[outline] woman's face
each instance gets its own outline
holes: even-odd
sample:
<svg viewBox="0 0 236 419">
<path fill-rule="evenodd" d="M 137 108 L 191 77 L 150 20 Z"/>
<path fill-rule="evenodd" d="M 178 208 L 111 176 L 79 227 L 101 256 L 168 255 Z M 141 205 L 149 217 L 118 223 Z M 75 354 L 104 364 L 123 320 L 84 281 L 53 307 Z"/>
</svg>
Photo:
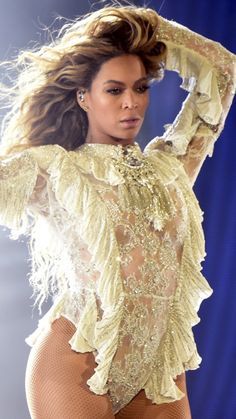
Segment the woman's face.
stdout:
<svg viewBox="0 0 236 419">
<path fill-rule="evenodd" d="M 110 59 L 103 64 L 93 81 L 90 89 L 85 91 L 83 104 L 78 97 L 79 104 L 86 106 L 89 124 L 86 142 L 111 144 L 115 145 L 119 144 L 124 145 L 132 144 L 142 125 L 149 100 L 148 87 L 149 89 L 148 79 L 145 68 L 140 58 L 135 55 L 124 55 Z"/>
</svg>

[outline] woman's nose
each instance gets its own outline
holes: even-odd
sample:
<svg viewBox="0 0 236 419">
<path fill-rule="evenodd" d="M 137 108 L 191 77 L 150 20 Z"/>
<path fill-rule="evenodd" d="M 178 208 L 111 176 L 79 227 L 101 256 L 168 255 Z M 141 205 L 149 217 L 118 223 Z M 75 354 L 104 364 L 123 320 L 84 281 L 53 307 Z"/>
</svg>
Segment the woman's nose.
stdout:
<svg viewBox="0 0 236 419">
<path fill-rule="evenodd" d="M 137 103 L 137 99 L 135 95 L 131 92 L 126 91 L 122 99 L 122 108 L 126 108 L 131 109 L 137 108 L 138 104 Z"/>
</svg>

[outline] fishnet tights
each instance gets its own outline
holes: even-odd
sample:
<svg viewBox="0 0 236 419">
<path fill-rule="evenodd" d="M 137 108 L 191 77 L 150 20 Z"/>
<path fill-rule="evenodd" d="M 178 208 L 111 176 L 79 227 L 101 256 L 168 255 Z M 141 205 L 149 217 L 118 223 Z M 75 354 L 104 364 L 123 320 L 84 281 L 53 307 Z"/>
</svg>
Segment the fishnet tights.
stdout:
<svg viewBox="0 0 236 419">
<path fill-rule="evenodd" d="M 186 396 L 182 399 L 178 401 L 171 403 L 165 403 L 158 405 L 153 404 L 150 400 L 146 398 L 144 390 L 142 390 L 132 401 L 115 416 L 116 419 L 191 419 L 191 415 L 189 403 L 188 399 Z M 178 387 L 186 394 L 187 390 L 186 388 L 185 377 L 183 374 L 178 381 Z"/>
<path fill-rule="evenodd" d="M 110 400 L 107 395 L 96 395 L 90 391 L 86 383 L 96 365 L 93 354 L 89 353 L 82 354 L 72 351 L 68 342 L 70 338 L 75 332 L 75 328 L 73 324 L 63 317 L 58 318 L 60 319 L 55 320 L 47 332 L 43 335 L 32 349 L 28 361 L 26 372 L 26 395 L 29 409 L 32 419 L 191 419 L 191 416 L 187 397 L 177 402 L 159 405 L 152 405 L 151 401 L 147 400 L 143 390 L 124 408 L 115 417 L 113 414 Z M 184 391 L 186 391 L 184 376 L 177 385 Z"/>
</svg>

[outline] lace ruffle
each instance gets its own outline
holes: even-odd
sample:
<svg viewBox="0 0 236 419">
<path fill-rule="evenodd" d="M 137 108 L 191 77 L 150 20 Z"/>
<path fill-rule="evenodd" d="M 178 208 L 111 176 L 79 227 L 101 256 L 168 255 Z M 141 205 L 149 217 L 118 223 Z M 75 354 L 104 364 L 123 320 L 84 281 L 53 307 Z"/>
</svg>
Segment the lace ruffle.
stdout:
<svg viewBox="0 0 236 419">
<path fill-rule="evenodd" d="M 168 144 L 172 143 L 172 151 L 177 155 L 185 155 L 189 142 L 204 125 L 208 128 L 208 137 L 210 131 L 212 138 L 217 139 L 222 131 L 224 124 L 224 120 L 227 113 L 223 108 L 222 103 L 222 98 L 226 94 L 231 97 L 228 103 L 232 102 L 236 84 L 236 56 L 227 50 L 220 44 L 206 38 L 173 21 L 169 21 L 159 16 L 158 40 L 166 44 L 167 48 L 166 69 L 172 71 L 176 71 L 182 79 L 181 87 L 189 92 L 187 99 L 183 103 L 182 108 L 173 123 L 166 125 L 166 131 L 162 137 Z M 149 143 L 148 148 L 154 149 L 160 138 L 156 137 Z"/>
<path fill-rule="evenodd" d="M 21 153 L 2 165 L 2 175 L 1 190 L 2 196 L 6 197 L 7 207 L 2 210 L 1 222 L 19 232 L 23 216 L 27 220 L 25 213 L 26 207 L 35 185 L 39 169 L 47 173 L 57 201 L 70 214 L 78 220 L 77 230 L 81 237 L 86 239 L 89 249 L 93 255 L 96 265 L 101 273 L 100 279 L 96 285 L 96 293 L 100 299 L 103 312 L 102 320 L 97 321 L 96 302 L 93 294 L 87 302 L 71 344 L 73 349 L 80 352 L 97 351 L 96 361 L 98 365 L 93 376 L 87 382 L 95 393 L 101 394 L 106 393 L 108 389 L 106 384 L 109 368 L 116 349 L 120 319 L 121 319 L 123 298 L 119 267 L 119 253 L 112 226 L 106 211 L 105 204 L 99 200 L 94 190 L 83 175 L 79 171 L 67 152 L 58 145 L 32 148 Z M 63 305 L 63 299 L 59 299 L 59 303 L 54 306 L 40 322 L 38 331 L 26 340 L 34 343 L 36 337 L 45 326 L 45 321 L 52 321 L 58 316 Z M 14 183 L 12 183 L 12 173 L 14 176 Z M 102 234 L 103 240 L 99 240 Z"/>
<path fill-rule="evenodd" d="M 13 157 L 2 159 L 0 167 L 0 224 L 4 225 L 11 229 L 12 237 L 16 237 L 20 234 L 25 232 L 27 228 L 28 222 L 25 210 L 36 184 L 38 173 L 38 169 L 37 162 L 33 159 L 29 153 L 26 152 Z"/>
<path fill-rule="evenodd" d="M 153 371 L 144 387 L 147 397 L 156 403 L 164 403 L 181 399 L 184 395 L 175 384 L 174 379 L 178 375 L 189 369 L 194 369 L 198 368 L 201 360 L 197 350 L 192 331 L 192 327 L 197 324 L 200 320 L 197 314 L 202 301 L 207 298 L 212 294 L 212 290 L 208 283 L 201 273 L 201 263 L 206 255 L 205 250 L 205 244 L 203 232 L 201 225 L 203 219 L 203 215 L 195 195 L 189 186 L 187 177 L 176 157 L 167 153 L 163 153 L 157 152 L 152 152 L 153 159 L 156 156 L 158 163 L 157 167 L 162 169 L 167 179 L 170 170 L 177 166 L 182 173 L 178 178 L 178 185 L 180 186 L 185 198 L 188 210 L 188 225 L 187 229 L 188 233 L 185 240 L 182 259 L 179 284 L 173 301 L 169 319 L 168 327 L 159 347 Z M 165 162 L 163 166 L 160 161 Z"/>
</svg>

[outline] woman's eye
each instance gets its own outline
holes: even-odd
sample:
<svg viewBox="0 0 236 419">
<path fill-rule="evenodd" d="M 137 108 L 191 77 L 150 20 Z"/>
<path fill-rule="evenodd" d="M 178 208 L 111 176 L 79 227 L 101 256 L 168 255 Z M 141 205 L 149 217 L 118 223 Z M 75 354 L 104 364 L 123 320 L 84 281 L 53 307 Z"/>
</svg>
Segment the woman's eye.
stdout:
<svg viewBox="0 0 236 419">
<path fill-rule="evenodd" d="M 107 89 L 107 93 L 114 95 L 118 95 L 122 93 L 124 90 L 124 89 L 117 87 L 113 87 L 115 88 L 111 88 Z M 135 88 L 136 92 L 140 94 L 145 93 L 146 90 L 150 88 L 150 86 L 145 84 L 146 85 L 142 85 Z"/>
<path fill-rule="evenodd" d="M 117 95 L 121 93 L 121 89 L 119 88 L 109 88 L 111 89 L 107 89 L 107 92 L 113 95 Z"/>
<path fill-rule="evenodd" d="M 150 86 L 145 84 L 145 85 L 140 86 L 136 88 L 136 91 L 139 93 L 143 93 L 149 89 L 150 87 Z"/>
</svg>

